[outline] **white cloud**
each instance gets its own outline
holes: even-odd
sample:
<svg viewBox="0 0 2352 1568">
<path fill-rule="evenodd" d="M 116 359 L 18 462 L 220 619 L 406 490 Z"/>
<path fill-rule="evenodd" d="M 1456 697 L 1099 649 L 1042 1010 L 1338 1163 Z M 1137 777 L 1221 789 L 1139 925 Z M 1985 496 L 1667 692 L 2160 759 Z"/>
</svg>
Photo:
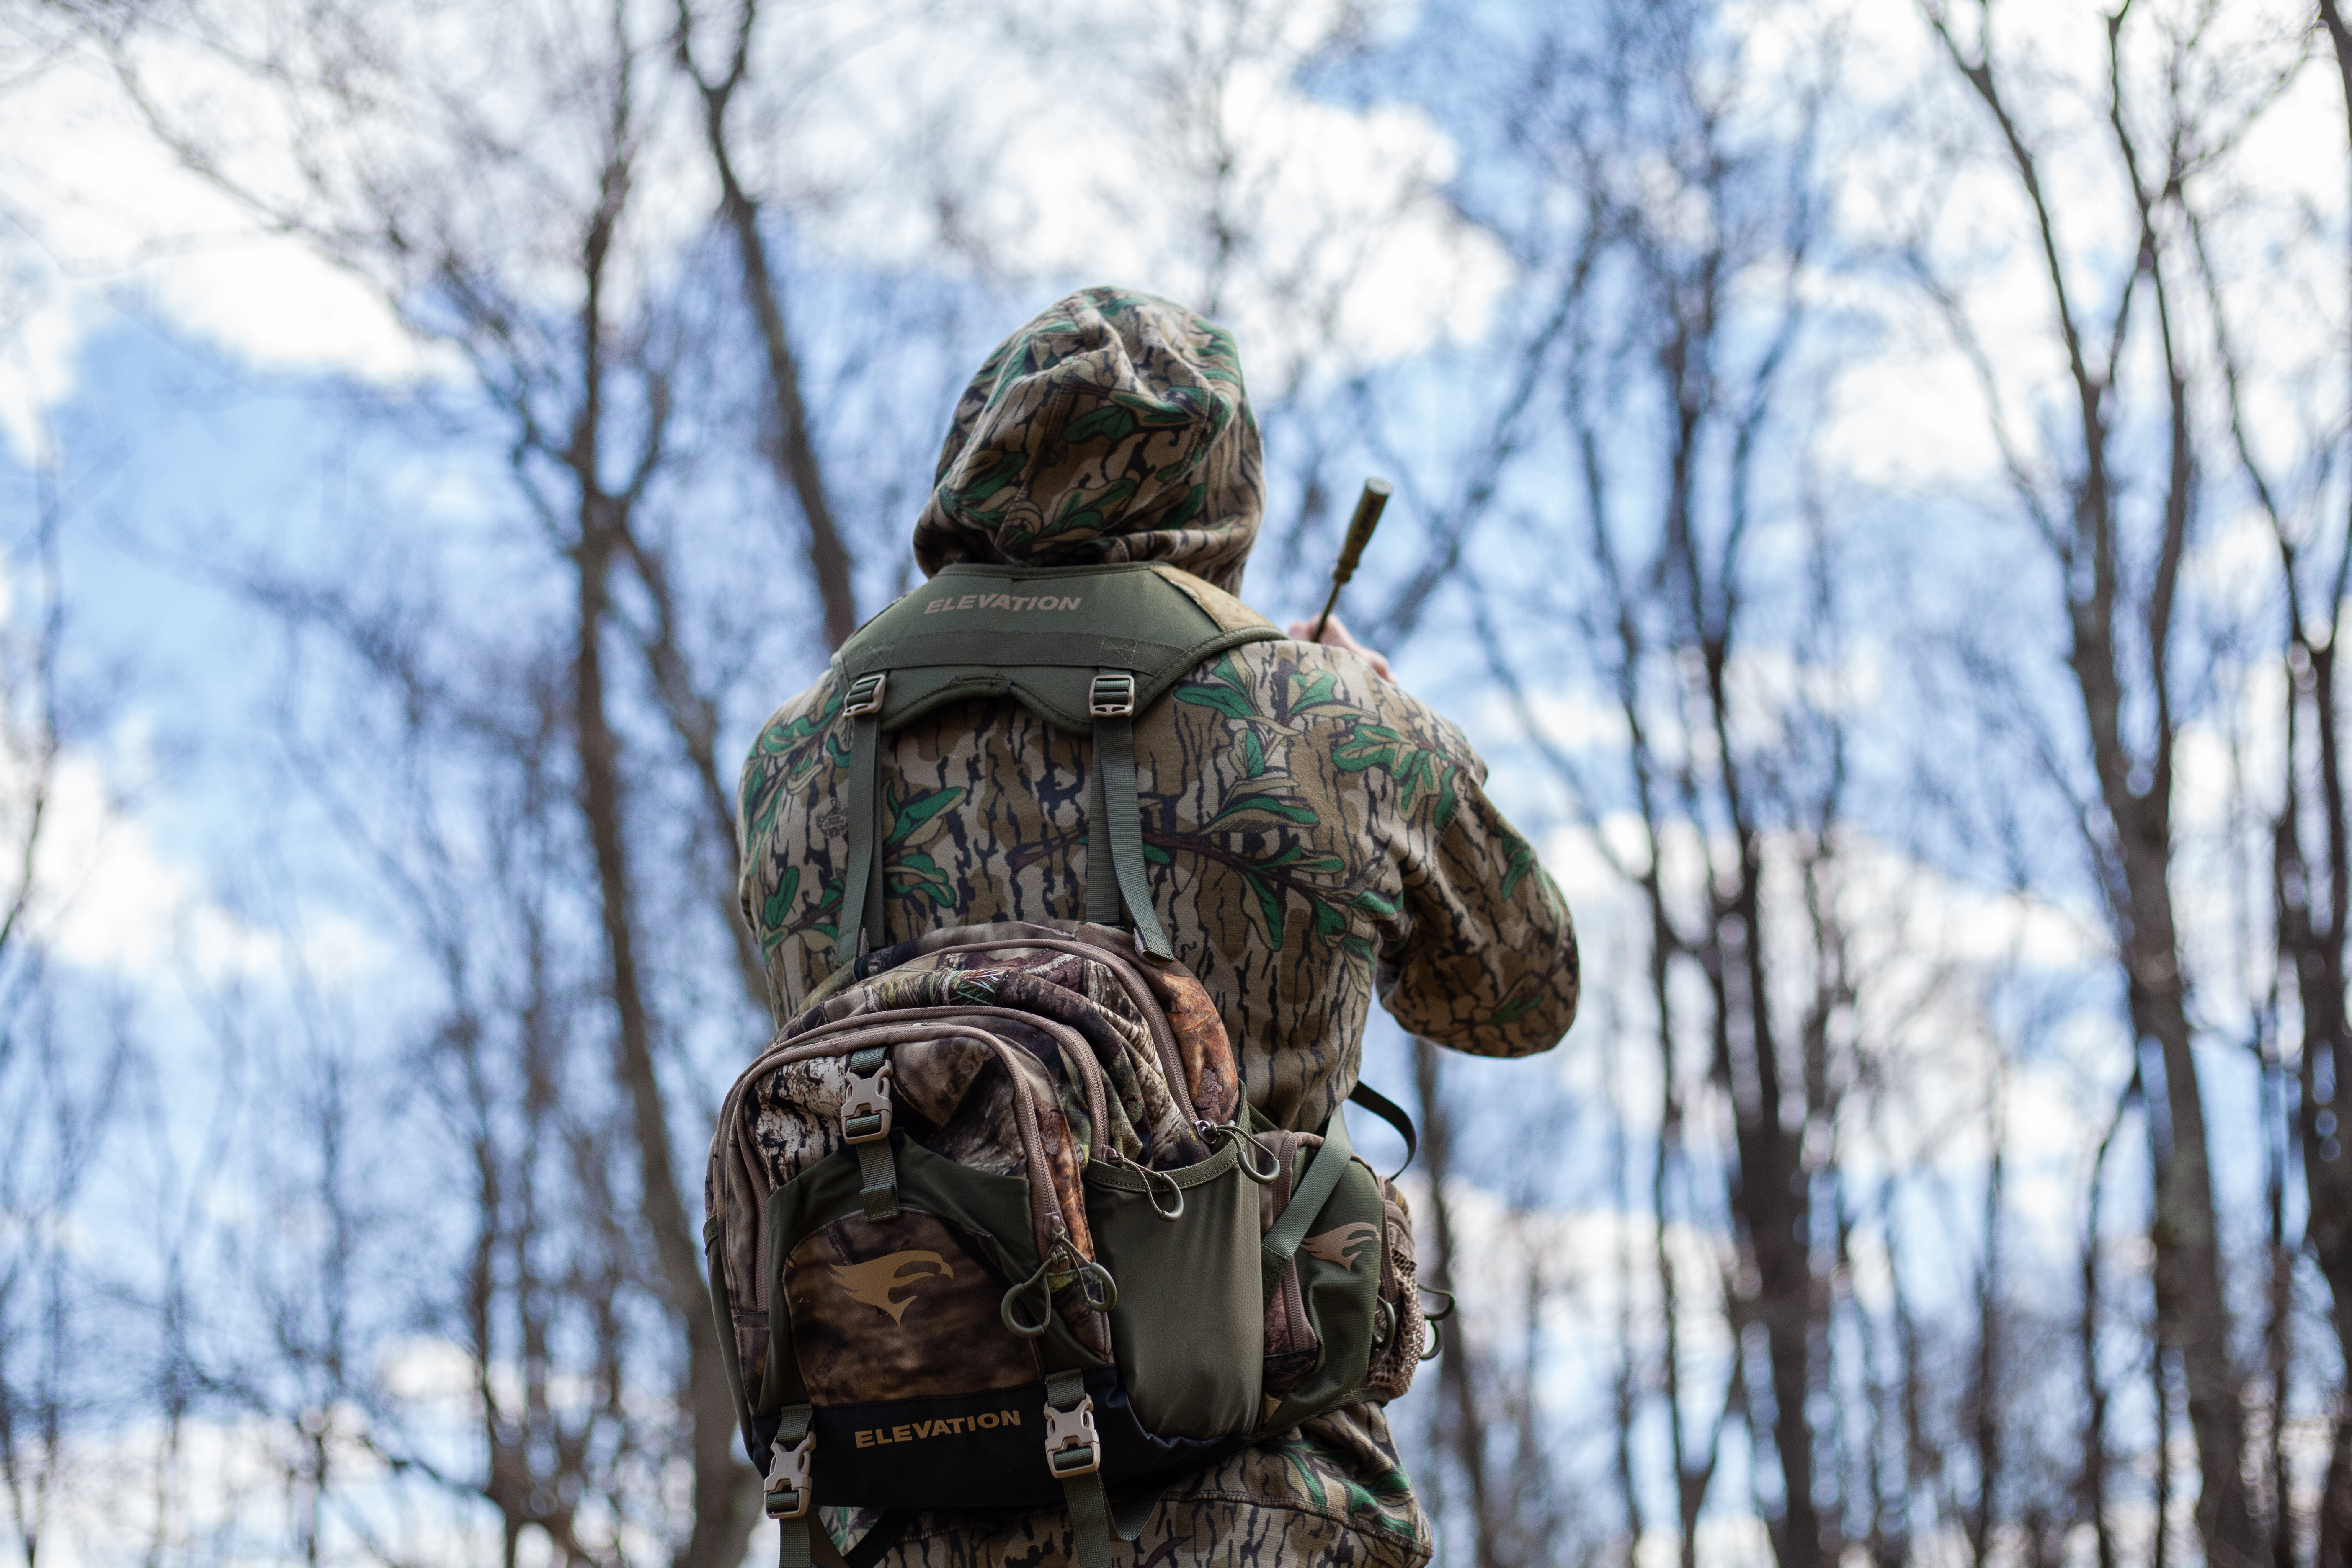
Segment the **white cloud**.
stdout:
<svg viewBox="0 0 2352 1568">
<path fill-rule="evenodd" d="M 1362 18 L 1340 5 L 1199 9 L 1160 0 L 1130 0 L 1062 16 L 818 5 L 768 19 L 762 61 L 737 116 L 744 166 L 797 216 L 820 251 L 884 266 L 961 265 L 942 247 L 953 241 L 1000 278 L 1072 278 L 1149 287 L 1217 310 L 1237 331 L 1260 384 L 1285 381 L 1328 341 L 1330 364 L 1375 363 L 1480 331 L 1511 270 L 1498 246 L 1454 215 L 1441 195 L 1458 155 L 1428 114 L 1400 103 L 1355 108 L 1312 100 L 1295 84 L 1298 67 Z M 167 117 L 219 147 L 220 167 L 267 199 L 362 233 L 379 197 L 397 205 L 413 254 L 405 277 L 374 257 L 364 278 L 267 226 L 165 152 L 100 61 L 69 49 L 7 94 L 11 133 L 0 159 L 0 431 L 29 457 L 42 411 L 70 394 L 77 349 L 126 298 L 257 364 L 403 381 L 446 367 L 404 330 L 384 300 L 426 277 L 438 238 L 498 252 L 506 281 L 553 306 L 568 300 L 582 216 L 595 198 L 594 44 L 539 15 L 427 5 L 311 24 L 257 0 L 215 13 L 215 24 L 249 53 L 277 48 L 352 89 L 345 100 L 262 89 L 170 29 L 140 34 L 130 54 Z M 649 127 L 614 291 L 625 297 L 677 260 L 716 207 L 692 95 L 662 66 L 645 70 L 639 107 Z M 661 5 L 636 18 L 647 59 L 658 59 L 672 12 Z"/>
<path fill-rule="evenodd" d="M 215 899 L 198 868 L 163 849 L 152 824 L 126 808 L 109 761 L 100 751 L 71 744 L 46 753 L 40 731 L 22 718 L 24 661 L 30 656 L 12 625 L 12 583 L 0 572 L 0 911 L 23 900 L 20 935 L 69 963 L 152 980 L 179 966 L 205 980 L 284 977 L 298 969 L 313 979 L 334 984 L 375 968 L 387 958 L 383 943 L 356 922 L 331 911 L 310 919 L 299 931 L 285 932 L 256 925 Z M 132 735 L 119 749 L 133 756 L 142 749 Z"/>
<path fill-rule="evenodd" d="M 181 964 L 203 979 L 283 976 L 295 969 L 331 984 L 367 972 L 384 961 L 383 945 L 359 924 L 332 912 L 315 917 L 297 934 L 257 927 L 212 897 L 198 869 L 162 849 L 151 825 L 123 808 L 100 762 L 86 752 L 67 749 L 49 765 L 33 863 L 33 896 L 25 913 L 28 936 L 68 963 L 152 980 Z M 6 778 L 0 782 L 0 842 L 12 858 L 21 856 L 38 775 L 31 758 L 14 747 L 5 754 Z M 20 880 L 12 864 L 5 882 L 12 896 Z"/>
<path fill-rule="evenodd" d="M 416 374 L 427 362 L 375 291 L 294 238 L 263 233 L 250 213 L 173 160 L 92 61 L 70 56 L 16 87 L 5 100 L 13 133 L 0 143 L 0 273 L 8 292 L 0 301 L 0 429 L 28 459 L 37 452 L 40 413 L 72 393 L 75 355 L 84 337 L 109 320 L 110 306 L 136 302 L 196 336 L 223 343 L 264 368 L 337 369 L 383 381 Z M 226 89 L 220 69 L 191 49 L 157 44 L 150 62 L 159 75 L 188 92 Z"/>
</svg>

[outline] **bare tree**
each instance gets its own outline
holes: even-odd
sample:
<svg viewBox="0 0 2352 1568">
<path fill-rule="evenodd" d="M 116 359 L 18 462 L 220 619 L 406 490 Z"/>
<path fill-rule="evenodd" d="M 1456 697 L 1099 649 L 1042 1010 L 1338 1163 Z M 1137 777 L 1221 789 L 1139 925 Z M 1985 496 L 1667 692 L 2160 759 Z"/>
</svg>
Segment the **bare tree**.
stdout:
<svg viewBox="0 0 2352 1568">
<path fill-rule="evenodd" d="M 1580 812 L 1630 811 L 1640 838 L 1619 861 L 1648 926 L 1646 1005 L 1663 1092 L 1649 1187 L 1664 1341 L 1658 1371 L 1683 1561 L 1696 1562 L 1698 1517 L 1715 1477 L 1727 1420 L 1741 1415 L 1763 1474 L 1775 1555 L 1791 1565 L 1834 1558 L 1840 1535 L 1830 1430 L 1815 1414 L 1827 1382 L 1840 1040 L 1853 1005 L 1837 887 L 1843 780 L 1837 724 L 1797 700 L 1764 721 L 1780 736 L 1760 749 L 1749 730 L 1759 691 L 1748 687 L 1752 605 L 1773 591 L 1750 559 L 1759 534 L 1784 524 L 1759 454 L 1796 423 L 1784 391 L 1808 326 L 1801 285 L 1820 228 L 1808 129 L 1785 146 L 1738 129 L 1745 95 L 1762 90 L 1733 44 L 1711 36 L 1702 7 L 1602 7 L 1589 36 L 1564 26 L 1537 56 L 1516 132 L 1531 170 L 1560 189 L 1577 226 L 1547 254 L 1522 241 L 1557 301 L 1528 337 L 1484 447 L 1440 513 L 1450 568 L 1476 522 L 1517 523 L 1532 555 L 1568 565 L 1532 584 L 1484 574 L 1479 626 L 1557 626 L 1591 653 L 1626 752 L 1624 776 L 1602 781 L 1547 719 L 1560 649 L 1487 632 L 1490 660 L 1534 743 Z M 1759 1356 L 1705 1394 L 1694 1390 L 1679 1338 L 1691 1313 L 1711 1310 Z M 1508 504 L 1512 469 L 1529 448 L 1564 461 L 1574 483 L 1540 510 Z M 1686 1279 L 1665 1237 L 1676 1224 L 1729 1231 L 1720 1279 Z M 1692 1158 L 1693 1094 L 1725 1112 L 1730 1141 Z M 1410 583 L 1390 618 L 1400 628 L 1419 619 L 1440 576 Z M 1548 387 L 1560 424 L 1538 440 L 1536 388 Z M 1776 975 L 1784 962 L 1809 973 L 1794 1007 Z M 1796 917 L 1770 889 L 1783 845 Z M 1819 572 L 1791 583 L 1801 601 L 1832 578 Z"/>
<path fill-rule="evenodd" d="M 247 148 L 226 147 L 145 75 L 135 46 L 116 50 L 123 81 L 181 155 L 273 222 L 383 284 L 405 321 L 462 353 L 508 459 L 514 489 L 565 584 L 547 624 L 555 703 L 540 720 L 556 724 L 602 954 L 603 1026 L 583 1038 L 549 1028 L 528 943 L 513 999 L 523 1067 L 497 1084 L 473 1070 L 467 1095 L 500 1095 L 500 1114 L 478 1104 L 474 1153 L 482 1226 L 470 1277 L 514 1268 L 522 1341 L 501 1342 L 477 1287 L 466 1336 L 478 1366 L 490 1458 L 478 1487 L 509 1521 L 544 1529 L 568 1556 L 585 1550 L 568 1533 L 584 1449 L 543 1406 L 550 1349 L 539 1341 L 548 1291 L 592 1304 L 633 1277 L 660 1303 L 677 1376 L 679 1448 L 691 1466 L 690 1510 L 675 1561 L 703 1565 L 734 1562 L 754 1515 L 753 1477 L 738 1455 L 733 1395 L 709 1326 L 698 1232 L 680 1178 L 679 1121 L 660 1062 L 673 1047 L 645 953 L 654 895 L 631 805 L 627 683 L 611 661 L 615 643 L 638 645 L 655 711 L 665 712 L 705 842 L 720 847 L 713 903 L 733 929 L 743 992 L 762 1001 L 760 964 L 732 909 L 731 812 L 716 758 L 713 701 L 685 651 L 676 585 L 648 516 L 653 490 L 671 474 L 677 365 L 692 341 L 661 297 L 643 199 L 649 181 L 675 176 L 677 153 L 664 117 L 671 41 L 618 4 L 522 42 L 549 69 L 536 84 L 546 121 L 518 142 L 497 127 L 493 100 L 467 100 L 442 83 L 408 78 L 365 9 L 310 16 L 296 36 L 215 39 L 311 123 L 316 147 L 291 195 L 246 175 Z M 533 1194 L 531 1172 L 563 1173 L 577 1225 L 612 1228 L 625 1202 L 629 1244 L 586 1273 L 549 1279 L 531 1262 L 547 1196 Z M 583 1047 L 602 1033 L 624 1116 L 614 1127 L 562 1128 L 545 1052 Z M 377 167 L 387 116 L 427 138 L 419 167 Z M 528 1367 L 524 1408 L 502 1412 L 488 1379 L 507 1354 Z M 446 1046 L 462 1064 L 478 1051 L 489 1019 L 460 1006 Z M 590 1337 L 593 1360 L 612 1361 L 629 1314 L 614 1310 Z M 514 812 L 544 810 L 562 795 L 535 787 L 504 802 Z M 548 773 L 544 735 L 508 752 Z M 647 1248 L 645 1275 L 612 1274 L 633 1246 Z M 574 1145 L 551 1166 L 542 1133 Z M 625 1152 L 626 1186 L 600 1154 Z"/>
<path fill-rule="evenodd" d="M 2070 394 L 2063 435 L 2041 443 L 2012 407 L 1958 286 L 1922 252 L 1915 268 L 1980 373 L 2015 505 L 2041 542 L 2061 590 L 2070 681 L 2088 758 L 2087 786 L 2073 792 L 2082 847 L 2111 921 L 2129 1026 L 2150 1076 L 2151 1140 L 2158 1175 L 2153 1225 L 2158 1364 L 2177 1355 L 2200 1462 L 2199 1528 L 2210 1561 L 2250 1563 L 2265 1553 L 2244 1484 L 2246 1418 L 2229 1304 L 2176 888 L 2175 795 L 2181 709 L 2181 575 L 2203 485 L 2194 404 L 2202 374 L 2191 332 L 2194 298 L 2183 236 L 2193 185 L 2266 101 L 2261 79 L 2215 81 L 2197 64 L 2219 13 L 2210 5 L 2138 21 L 2128 4 L 2105 16 L 2103 70 L 2108 180 L 2137 230 L 2131 258 L 2120 277 L 2097 277 L 2081 258 L 2050 188 L 2051 156 L 2011 86 L 2016 66 L 1998 47 L 1993 5 L 1922 7 L 1944 55 L 1984 117 L 2021 216 L 2020 242 L 2032 249 Z M 2145 391 L 2162 437 L 2162 461 L 2146 475 L 2131 472 L 2120 432 Z M 2142 83 L 2130 41 L 2144 26 L 2158 52 L 2157 80 Z M 2153 524 L 2141 528 L 2124 498 L 2137 484 L 2161 498 Z M 2143 344 L 2158 369 L 2145 390 L 2126 374 L 2126 355 Z M 2079 749 L 2071 742 L 2053 749 L 2071 763 Z"/>
</svg>

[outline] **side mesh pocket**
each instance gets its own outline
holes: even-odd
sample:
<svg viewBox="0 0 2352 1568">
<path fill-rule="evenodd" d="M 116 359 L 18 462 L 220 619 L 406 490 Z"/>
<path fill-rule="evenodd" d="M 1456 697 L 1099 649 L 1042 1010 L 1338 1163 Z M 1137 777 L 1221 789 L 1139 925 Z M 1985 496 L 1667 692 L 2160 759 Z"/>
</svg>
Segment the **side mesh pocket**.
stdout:
<svg viewBox="0 0 2352 1568">
<path fill-rule="evenodd" d="M 1372 1358 L 1365 1383 L 1370 1396 L 1384 1401 L 1400 1397 L 1408 1390 L 1426 1348 L 1429 1328 L 1419 1300 L 1416 1255 L 1410 1211 L 1402 1194 L 1390 1182 L 1382 1180 L 1384 1246 Z"/>
</svg>

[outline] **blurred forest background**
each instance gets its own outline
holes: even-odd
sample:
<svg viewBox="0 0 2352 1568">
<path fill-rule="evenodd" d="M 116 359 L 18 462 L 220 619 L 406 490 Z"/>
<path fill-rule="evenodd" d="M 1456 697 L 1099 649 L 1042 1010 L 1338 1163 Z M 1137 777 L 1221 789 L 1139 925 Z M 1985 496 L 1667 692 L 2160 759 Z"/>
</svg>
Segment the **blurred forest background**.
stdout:
<svg viewBox="0 0 2352 1568">
<path fill-rule="evenodd" d="M 954 392 L 996 339 L 1072 285 L 1116 281 L 1174 295 L 1237 331 L 1266 441 L 1273 500 L 1246 594 L 1277 619 L 1311 610 L 1361 478 L 1398 483 L 1349 618 L 1468 730 L 1566 889 L 1585 939 L 1586 1014 L 1553 1057 L 1507 1065 L 1452 1058 L 1378 1027 L 1367 1077 L 1420 1110 L 1423 1268 L 1462 1294 L 1464 1319 L 1395 1418 L 1449 1566 L 2352 1563 L 2351 828 L 2335 657 L 2352 553 L 2352 25 L 2333 0 L 158 0 L 0 2 L 0 1563 L 737 1563 L 769 1552 L 700 1305 L 698 1176 L 713 1107 L 768 1026 L 756 955 L 734 910 L 733 773 L 760 720 L 912 576 L 906 542 Z"/>
</svg>

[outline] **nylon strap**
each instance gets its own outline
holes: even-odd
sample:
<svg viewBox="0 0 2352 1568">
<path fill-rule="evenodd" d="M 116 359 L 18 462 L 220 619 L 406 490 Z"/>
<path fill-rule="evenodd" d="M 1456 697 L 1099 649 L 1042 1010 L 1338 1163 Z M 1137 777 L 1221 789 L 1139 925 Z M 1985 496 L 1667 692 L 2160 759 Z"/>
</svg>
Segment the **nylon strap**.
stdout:
<svg viewBox="0 0 2352 1568">
<path fill-rule="evenodd" d="M 1091 923 L 1115 926 L 1121 921 L 1121 901 L 1118 880 L 1112 866 L 1113 852 L 1107 829 L 1108 816 L 1104 795 L 1099 734 L 1097 731 L 1097 763 L 1089 769 L 1087 785 L 1087 876 L 1086 883 L 1084 918 Z"/>
<path fill-rule="evenodd" d="M 890 1141 L 887 1137 L 856 1146 L 862 1184 L 860 1194 L 866 1217 L 873 1222 L 892 1219 L 900 1215 L 895 1163 Z"/>
<path fill-rule="evenodd" d="M 1167 1489 L 1166 1484 L 1150 1486 L 1142 1490 L 1111 1500 L 1111 1531 L 1118 1538 L 1131 1542 L 1137 1540 L 1158 1508 Z"/>
<path fill-rule="evenodd" d="M 780 1568 L 814 1568 L 811 1526 L 817 1519 L 813 1505 L 798 1517 L 780 1520 Z M 814 1415 L 813 1405 L 803 1403 L 786 1406 L 767 1462 L 772 1468 L 785 1450 L 796 1447 L 809 1434 Z"/>
<path fill-rule="evenodd" d="M 1352 1154 L 1342 1110 L 1335 1109 L 1323 1130 L 1324 1142 L 1316 1152 L 1285 1211 L 1261 1240 L 1267 1292 L 1294 1258 L 1297 1249 L 1335 1189 Z"/>
<path fill-rule="evenodd" d="M 887 1130 L 882 1137 L 854 1145 L 861 1174 L 861 1197 L 865 1216 L 871 1222 L 897 1218 L 900 1211 L 893 1145 Z M 877 1073 L 888 1059 L 888 1047 L 868 1047 L 852 1053 L 846 1060 L 847 1072 L 865 1079 Z"/>
<path fill-rule="evenodd" d="M 1085 1474 L 1060 1478 L 1073 1527 L 1073 1555 L 1078 1568 L 1111 1568 L 1111 1510 L 1100 1470 L 1098 1450 L 1097 1468 Z M 1063 1413 L 1074 1409 L 1087 1397 L 1081 1371 L 1063 1370 L 1050 1373 L 1046 1381 L 1047 1404 Z"/>
<path fill-rule="evenodd" d="M 1402 1137 L 1406 1149 L 1404 1160 L 1391 1176 L 1391 1181 L 1411 1164 L 1417 1152 L 1417 1132 L 1411 1116 L 1399 1106 L 1360 1080 L 1349 1091 L 1348 1099 L 1382 1119 Z"/>
<path fill-rule="evenodd" d="M 1099 780 L 1102 809 L 1090 847 L 1089 882 L 1097 879 L 1091 847 L 1106 831 L 1109 840 L 1109 861 L 1128 917 L 1141 939 L 1148 957 L 1165 962 L 1172 959 L 1172 952 L 1150 900 L 1143 851 L 1141 808 L 1136 774 L 1131 710 L 1124 714 L 1094 716 L 1094 771 Z M 1128 671 L 1103 670 L 1097 677 L 1125 676 L 1133 682 Z"/>
<path fill-rule="evenodd" d="M 877 752 L 881 709 L 877 700 L 865 711 L 856 714 L 850 765 L 847 850 L 843 901 L 836 916 L 836 953 L 845 958 L 858 956 L 861 946 L 852 934 L 862 928 L 867 951 L 883 946 L 881 848 L 877 823 Z M 872 680 L 878 699 L 880 676 L 868 676 L 853 685 L 851 700 L 854 703 L 858 688 Z"/>
<path fill-rule="evenodd" d="M 1099 1470 L 1062 1481 L 1073 1529 L 1073 1555 L 1079 1568 L 1112 1568 L 1110 1510 L 1107 1493 Z"/>
</svg>

